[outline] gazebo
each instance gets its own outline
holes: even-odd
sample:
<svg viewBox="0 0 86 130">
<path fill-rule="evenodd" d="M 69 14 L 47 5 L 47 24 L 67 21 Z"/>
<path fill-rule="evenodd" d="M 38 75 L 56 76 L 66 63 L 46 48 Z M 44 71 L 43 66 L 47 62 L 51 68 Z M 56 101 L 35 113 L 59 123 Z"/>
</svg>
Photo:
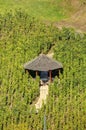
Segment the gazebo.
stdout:
<svg viewBox="0 0 86 130">
<path fill-rule="evenodd" d="M 41 80 L 45 82 L 49 80 L 51 82 L 53 78 L 57 75 L 59 75 L 59 72 L 62 72 L 63 68 L 63 67 L 62 63 L 59 62 L 54 60 L 43 54 L 40 54 L 40 55 L 31 61 L 24 64 L 24 68 L 26 72 L 27 71 L 33 76 L 31 77 L 35 77 L 39 75 Z"/>
</svg>

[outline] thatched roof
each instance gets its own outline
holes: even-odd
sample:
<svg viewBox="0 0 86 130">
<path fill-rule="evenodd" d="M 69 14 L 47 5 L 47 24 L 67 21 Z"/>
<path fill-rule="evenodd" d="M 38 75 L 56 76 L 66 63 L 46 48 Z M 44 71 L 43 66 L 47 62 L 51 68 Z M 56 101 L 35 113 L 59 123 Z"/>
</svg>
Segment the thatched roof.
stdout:
<svg viewBox="0 0 86 130">
<path fill-rule="evenodd" d="M 61 68 L 63 68 L 62 64 L 61 63 L 54 60 L 50 58 L 43 54 L 39 55 L 38 57 L 31 61 L 24 64 L 24 68 L 30 70 L 32 70 L 37 71 L 35 70 L 40 71 L 46 71 L 53 70 Z"/>
</svg>

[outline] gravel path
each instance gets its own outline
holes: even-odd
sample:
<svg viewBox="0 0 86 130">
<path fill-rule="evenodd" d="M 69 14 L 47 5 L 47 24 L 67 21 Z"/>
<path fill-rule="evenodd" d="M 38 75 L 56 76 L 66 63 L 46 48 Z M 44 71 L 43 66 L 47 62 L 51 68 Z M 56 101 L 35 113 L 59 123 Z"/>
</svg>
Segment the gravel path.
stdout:
<svg viewBox="0 0 86 130">
<path fill-rule="evenodd" d="M 46 99 L 48 94 L 48 85 L 44 85 L 40 87 L 40 96 L 36 104 L 35 105 L 35 106 L 37 110 L 41 108 L 43 102 L 46 103 Z"/>
</svg>

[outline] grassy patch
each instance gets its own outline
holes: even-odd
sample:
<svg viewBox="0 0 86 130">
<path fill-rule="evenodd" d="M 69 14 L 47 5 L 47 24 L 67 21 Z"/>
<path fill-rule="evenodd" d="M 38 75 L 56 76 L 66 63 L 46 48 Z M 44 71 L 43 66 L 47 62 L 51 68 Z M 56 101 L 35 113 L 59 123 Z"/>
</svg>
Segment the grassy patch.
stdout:
<svg viewBox="0 0 86 130">
<path fill-rule="evenodd" d="M 49 1 L 51 0 L 0 0 L 0 12 L 3 13 L 7 10 L 11 10 L 15 11 L 13 10 L 21 8 L 22 9 L 23 9 L 29 13 L 27 14 L 29 14 L 39 19 L 46 20 L 44 19 L 52 21 L 57 21 L 63 19 L 67 17 L 67 14 L 66 14 L 64 9 L 60 6 L 60 3 L 62 0 L 61 1 L 59 0 L 55 2 L 54 0 Z"/>
</svg>

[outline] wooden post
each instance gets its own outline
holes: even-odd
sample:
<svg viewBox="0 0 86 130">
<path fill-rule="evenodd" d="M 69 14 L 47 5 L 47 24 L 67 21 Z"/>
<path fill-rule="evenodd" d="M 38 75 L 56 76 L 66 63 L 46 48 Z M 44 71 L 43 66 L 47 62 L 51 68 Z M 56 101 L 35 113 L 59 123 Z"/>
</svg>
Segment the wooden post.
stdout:
<svg viewBox="0 0 86 130">
<path fill-rule="evenodd" d="M 46 130 L 46 116 L 44 114 L 44 129 L 42 130 Z"/>
<path fill-rule="evenodd" d="M 59 75 L 57 76 L 60 76 L 60 69 L 57 71 L 59 71 Z"/>
<path fill-rule="evenodd" d="M 36 71 L 36 78 L 38 75 L 38 71 Z"/>
<path fill-rule="evenodd" d="M 25 69 L 25 73 L 29 73 L 27 69 Z"/>
<path fill-rule="evenodd" d="M 49 72 L 50 82 L 52 82 L 52 71 L 50 70 Z"/>
</svg>

